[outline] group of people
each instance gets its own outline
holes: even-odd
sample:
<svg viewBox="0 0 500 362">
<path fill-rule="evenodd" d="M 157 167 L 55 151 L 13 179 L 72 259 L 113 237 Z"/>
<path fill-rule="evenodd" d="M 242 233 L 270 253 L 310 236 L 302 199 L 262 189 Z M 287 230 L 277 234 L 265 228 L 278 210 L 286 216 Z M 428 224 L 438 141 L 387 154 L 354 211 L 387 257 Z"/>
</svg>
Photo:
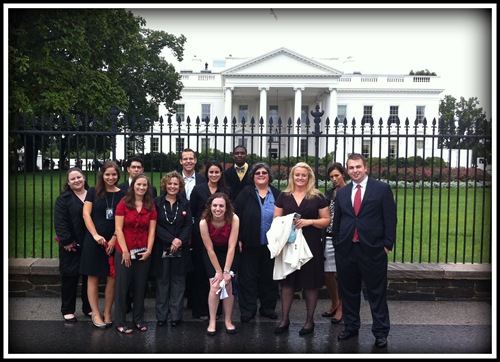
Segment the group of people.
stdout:
<svg viewBox="0 0 500 362">
<path fill-rule="evenodd" d="M 332 306 L 321 314 L 333 323 L 344 322 L 344 330 L 337 336 L 340 341 L 356 336 L 360 327 L 361 284 L 365 284 L 373 320 L 372 332 L 377 347 L 386 347 L 390 325 L 386 294 L 388 253 L 394 246 L 397 220 L 395 202 L 389 185 L 368 177 L 366 159 L 355 152 L 348 157 L 346 170 L 340 163 L 334 163 L 326 172 L 333 186 L 324 194 L 315 187 L 316 177 L 308 163 L 298 162 L 290 171 L 287 189 L 282 191 L 273 186 L 270 166 L 264 163 L 248 164 L 246 148 L 240 145 L 233 149 L 233 165 L 225 170 L 219 161 L 212 161 L 205 165 L 205 175 L 195 172 L 197 160 L 195 151 L 186 148 L 180 155 L 181 172 L 173 171 L 162 176 L 159 196 L 144 171 L 141 158 L 132 158 L 127 163 L 130 179 L 119 185 L 120 169 L 114 161 L 106 161 L 100 169 L 95 187 L 89 187 L 81 170 L 77 168 L 68 169 L 67 185 L 56 201 L 55 228 L 60 244 L 60 269 L 62 278 L 61 309 L 65 322 L 75 322 L 77 288 L 80 274 L 82 278 L 82 310 L 98 328 L 106 328 L 115 323 L 119 333 L 132 333 L 134 328 L 144 332 L 148 328 L 144 321 L 144 302 L 148 277 L 156 280 L 156 300 L 155 309 L 158 327 L 169 323 L 174 327 L 182 322 L 185 296 L 193 317 L 208 321 L 206 334 L 214 337 L 218 318 L 223 315 L 226 333 L 233 334 L 237 331 L 231 317 L 236 293 L 242 322 L 250 322 L 257 315 L 277 320 L 276 305 L 281 299 L 281 318 L 273 333 L 280 334 L 288 332 L 295 291 L 301 290 L 306 303 L 306 320 L 299 334 L 306 335 L 315 331 L 314 319 L 319 289 L 326 285 Z M 307 257 L 280 254 L 288 253 L 290 240 L 283 236 L 278 222 L 298 232 L 295 248 L 303 249 Z M 98 304 L 98 281 L 106 279 L 104 310 L 102 316 Z M 127 325 L 126 313 L 131 303 L 133 327 Z M 288 258 L 294 261 L 284 267 L 283 261 Z M 352 183 L 346 184 L 347 174 Z"/>
</svg>

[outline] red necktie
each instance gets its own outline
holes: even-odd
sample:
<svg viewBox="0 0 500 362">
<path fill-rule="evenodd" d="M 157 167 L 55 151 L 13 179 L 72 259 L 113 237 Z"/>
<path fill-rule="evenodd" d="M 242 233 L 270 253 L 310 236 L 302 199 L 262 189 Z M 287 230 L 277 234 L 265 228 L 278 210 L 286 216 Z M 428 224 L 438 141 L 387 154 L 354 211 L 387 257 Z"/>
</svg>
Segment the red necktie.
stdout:
<svg viewBox="0 0 500 362">
<path fill-rule="evenodd" d="M 361 204 L 361 187 L 359 184 L 355 187 L 357 187 L 357 190 L 354 199 L 354 211 L 356 216 L 358 215 Z M 359 242 L 359 238 L 358 236 L 357 229 L 355 229 L 353 237 L 353 241 L 355 242 Z"/>
</svg>

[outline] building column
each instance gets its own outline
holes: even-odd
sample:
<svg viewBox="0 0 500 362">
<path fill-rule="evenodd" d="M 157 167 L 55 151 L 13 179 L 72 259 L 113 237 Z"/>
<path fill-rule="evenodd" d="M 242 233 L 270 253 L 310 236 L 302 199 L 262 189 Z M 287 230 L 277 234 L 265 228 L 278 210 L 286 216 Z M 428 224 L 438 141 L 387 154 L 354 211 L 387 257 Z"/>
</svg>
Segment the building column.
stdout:
<svg viewBox="0 0 500 362">
<path fill-rule="evenodd" d="M 226 116 L 229 123 L 232 121 L 232 92 L 234 89 L 234 87 L 230 86 L 226 87 L 225 88 L 225 93 L 224 106 L 225 118 Z"/>
<path fill-rule="evenodd" d="M 297 120 L 301 119 L 302 99 L 302 91 L 306 88 L 302 87 L 292 87 L 295 92 L 294 108 L 293 131 L 294 134 L 298 134 L 296 126 L 297 124 Z M 291 147 L 293 156 L 297 155 L 299 144 L 300 146 L 300 139 L 298 138 L 293 138 L 292 147 Z"/>
<path fill-rule="evenodd" d="M 259 121 L 261 117 L 264 121 L 264 125 L 267 125 L 267 92 L 269 89 L 268 85 L 264 87 L 259 87 L 258 89 L 260 92 L 260 102 L 259 117 Z"/>
<path fill-rule="evenodd" d="M 338 108 L 337 99 L 337 88 L 328 88 L 329 92 L 329 98 L 327 103 L 328 109 L 325 113 L 329 117 L 330 121 L 330 126 L 334 127 L 335 118 L 337 117 Z M 330 142 L 329 145 L 330 149 L 323 151 L 327 152 L 325 154 L 332 152 L 336 150 L 336 153 L 334 161 L 344 164 L 345 160 L 342 159 L 344 154 L 343 142 Z M 338 128 L 338 133 L 343 133 L 343 128 L 342 127 Z"/>
<path fill-rule="evenodd" d="M 329 115 L 330 121 L 332 123 L 334 122 L 336 117 L 337 117 L 337 88 L 329 88 L 329 100 L 328 105 L 329 109 L 327 110 L 326 110 L 325 114 Z"/>
<path fill-rule="evenodd" d="M 263 125 L 265 130 L 267 130 L 267 92 L 269 91 L 269 87 L 267 86 L 263 86 L 258 88 L 260 92 L 260 101 L 259 106 L 260 104 L 259 113 L 259 119 L 256 121 L 259 122 L 261 117 L 263 120 Z M 268 152 L 267 147 L 263 152 L 263 157 L 267 157 L 268 156 Z M 262 141 L 266 143 L 267 145 L 270 140 L 269 136 Z M 252 141 L 254 141 L 253 138 Z"/>
</svg>

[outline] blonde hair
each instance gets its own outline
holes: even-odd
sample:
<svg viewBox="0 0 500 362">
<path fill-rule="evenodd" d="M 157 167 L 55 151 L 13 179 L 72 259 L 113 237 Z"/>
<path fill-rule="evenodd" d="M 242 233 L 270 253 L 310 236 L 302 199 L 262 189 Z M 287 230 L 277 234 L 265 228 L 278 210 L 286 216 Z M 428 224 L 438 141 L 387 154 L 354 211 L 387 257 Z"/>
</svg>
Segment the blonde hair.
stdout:
<svg viewBox="0 0 500 362">
<path fill-rule="evenodd" d="M 299 162 L 293 166 L 290 171 L 289 176 L 288 185 L 284 192 L 288 194 L 292 194 L 296 188 L 294 182 L 294 173 L 297 168 L 303 168 L 307 170 L 308 174 L 308 182 L 306 188 L 306 194 L 304 198 L 309 199 L 321 194 L 319 190 L 315 188 L 315 184 L 316 180 L 314 173 L 311 167 L 307 163 L 303 162 Z"/>
</svg>

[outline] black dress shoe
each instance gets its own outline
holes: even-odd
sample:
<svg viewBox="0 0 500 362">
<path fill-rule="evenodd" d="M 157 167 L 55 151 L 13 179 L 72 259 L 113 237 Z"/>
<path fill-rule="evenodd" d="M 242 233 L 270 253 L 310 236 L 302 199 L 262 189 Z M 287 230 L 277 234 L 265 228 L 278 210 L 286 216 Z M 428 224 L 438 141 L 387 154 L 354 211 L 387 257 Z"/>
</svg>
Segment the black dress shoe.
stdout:
<svg viewBox="0 0 500 362">
<path fill-rule="evenodd" d="M 76 317 L 74 316 L 70 318 L 64 318 L 64 321 L 68 323 L 76 323 L 78 321 Z"/>
<path fill-rule="evenodd" d="M 211 331 L 207 329 L 206 334 L 209 336 L 215 336 L 216 334 L 216 330 L 212 331 Z"/>
<path fill-rule="evenodd" d="M 159 320 L 158 322 L 157 320 L 157 325 L 161 327 L 166 325 L 166 321 Z"/>
<path fill-rule="evenodd" d="M 181 320 L 173 320 L 175 321 L 171 321 L 171 323 L 170 323 L 172 327 L 175 327 L 181 324 Z"/>
<path fill-rule="evenodd" d="M 227 334 L 234 334 L 236 333 L 236 329 L 235 327 L 230 329 L 227 328 L 225 329 Z"/>
<path fill-rule="evenodd" d="M 248 316 L 241 316 L 240 318 L 242 322 L 251 322 L 249 321 L 253 318 L 252 317 Z"/>
<path fill-rule="evenodd" d="M 312 326 L 313 327 L 307 328 L 303 327 L 299 332 L 299 335 L 306 335 L 312 333 L 314 330 L 314 326 L 315 328 L 314 322 Z"/>
<path fill-rule="evenodd" d="M 287 331 L 288 331 L 290 323 L 287 324 L 283 326 L 279 326 L 275 328 L 274 333 L 275 334 L 281 334 Z"/>
<path fill-rule="evenodd" d="M 375 347 L 379 348 L 383 348 L 387 346 L 387 339 L 384 337 L 376 337 L 375 343 Z"/>
<path fill-rule="evenodd" d="M 272 312 L 264 313 L 260 313 L 261 316 L 274 320 L 276 320 L 278 317 L 277 313 L 273 311 Z"/>
<path fill-rule="evenodd" d="M 344 330 L 338 335 L 337 339 L 340 341 L 346 340 L 356 336 L 360 333 L 356 330 Z"/>
</svg>

